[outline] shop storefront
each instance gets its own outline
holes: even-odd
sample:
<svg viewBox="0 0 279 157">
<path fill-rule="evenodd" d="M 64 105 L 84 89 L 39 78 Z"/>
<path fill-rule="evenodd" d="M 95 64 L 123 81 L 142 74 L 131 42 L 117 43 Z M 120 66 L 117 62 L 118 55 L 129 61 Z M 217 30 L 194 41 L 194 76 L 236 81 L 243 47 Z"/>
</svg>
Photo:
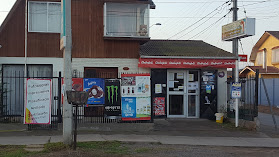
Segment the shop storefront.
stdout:
<svg viewBox="0 0 279 157">
<path fill-rule="evenodd" d="M 139 68 L 149 68 L 151 71 L 151 94 L 153 106 L 153 114 L 154 118 L 202 118 L 213 119 L 215 118 L 214 114 L 226 108 L 227 101 L 226 94 L 227 96 L 226 80 L 227 68 L 235 68 L 235 59 L 232 54 L 198 40 L 202 46 L 208 46 L 203 49 L 207 53 L 201 53 L 199 57 L 199 51 L 197 51 L 192 47 L 191 57 L 187 51 L 187 47 L 183 47 L 189 45 L 188 41 L 150 41 L 149 45 L 143 45 L 141 49 L 141 57 L 138 64 Z M 179 42 L 179 47 L 171 48 Z M 175 50 L 180 50 L 179 57 L 177 52 L 174 53 Z M 152 45 L 152 51 L 147 47 Z M 173 52 L 168 54 L 164 52 L 168 51 Z M 201 49 L 198 46 L 196 50 Z"/>
</svg>

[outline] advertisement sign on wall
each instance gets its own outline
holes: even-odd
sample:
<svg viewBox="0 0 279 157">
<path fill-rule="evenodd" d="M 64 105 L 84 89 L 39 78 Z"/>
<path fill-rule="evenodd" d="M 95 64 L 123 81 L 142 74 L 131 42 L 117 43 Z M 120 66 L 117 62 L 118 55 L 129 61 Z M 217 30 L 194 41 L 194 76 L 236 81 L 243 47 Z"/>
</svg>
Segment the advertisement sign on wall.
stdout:
<svg viewBox="0 0 279 157">
<path fill-rule="evenodd" d="M 134 97 L 122 97 L 122 118 L 136 118 L 136 98 Z"/>
<path fill-rule="evenodd" d="M 52 88 L 52 83 L 50 79 L 27 79 L 26 90 L 26 100 L 25 109 L 24 120 L 24 124 L 50 124 L 51 122 L 51 102 L 52 98 L 51 93 L 52 93 L 51 86 Z"/>
<path fill-rule="evenodd" d="M 116 79 L 106 79 L 105 82 L 105 115 L 106 117 L 117 116 L 121 116 L 121 105 L 120 80 Z"/>
<path fill-rule="evenodd" d="M 155 116 L 160 116 L 165 115 L 165 97 L 155 97 L 153 103 L 153 107 Z"/>
<path fill-rule="evenodd" d="M 122 104 L 122 120 L 150 120 L 151 118 L 151 101 L 150 78 L 150 74 L 122 74 L 121 77 L 121 84 Z"/>
<path fill-rule="evenodd" d="M 104 79 L 98 78 L 85 78 L 84 81 L 84 91 L 88 91 L 89 92 L 89 96 L 87 104 L 104 104 L 105 102 L 104 84 Z"/>
</svg>

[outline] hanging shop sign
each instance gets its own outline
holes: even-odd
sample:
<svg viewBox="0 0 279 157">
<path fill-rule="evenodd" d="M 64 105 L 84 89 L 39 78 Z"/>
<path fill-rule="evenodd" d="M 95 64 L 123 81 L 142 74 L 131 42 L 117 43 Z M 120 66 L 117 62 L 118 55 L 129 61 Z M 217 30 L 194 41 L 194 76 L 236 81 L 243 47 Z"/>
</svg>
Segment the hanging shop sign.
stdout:
<svg viewBox="0 0 279 157">
<path fill-rule="evenodd" d="M 52 88 L 52 83 L 51 79 L 27 79 L 26 88 L 26 98 L 24 120 L 24 124 L 51 124 L 51 105 L 52 91 L 51 86 Z"/>
<path fill-rule="evenodd" d="M 237 38 L 244 38 L 246 37 L 255 35 L 255 18 L 243 18 L 245 19 L 238 20 L 226 25 L 222 26 L 222 40 L 226 41 L 230 41 Z"/>
<path fill-rule="evenodd" d="M 239 55 L 239 58 L 241 62 L 247 62 L 248 58 L 248 55 Z"/>
<path fill-rule="evenodd" d="M 153 103 L 154 115 L 157 116 L 164 116 L 165 114 L 165 97 L 155 97 Z"/>
<path fill-rule="evenodd" d="M 234 98 L 241 98 L 241 83 L 237 82 L 233 82 L 231 86 L 231 97 Z"/>
<path fill-rule="evenodd" d="M 105 102 L 104 84 L 104 79 L 98 78 L 84 78 L 84 91 L 88 91 L 89 92 L 89 96 L 87 104 L 104 104 Z"/>
<path fill-rule="evenodd" d="M 150 120 L 151 118 L 151 99 L 150 78 L 150 74 L 122 74 L 121 77 L 121 84 L 122 106 L 122 119 L 123 121 L 128 120 Z"/>
<path fill-rule="evenodd" d="M 138 66 L 142 68 L 202 68 L 206 67 L 219 68 L 235 68 L 235 60 L 233 59 L 189 59 L 180 59 L 160 58 L 139 58 Z"/>
<path fill-rule="evenodd" d="M 120 84 L 120 80 L 118 79 L 106 79 L 105 82 L 105 116 L 108 117 L 112 118 L 116 118 L 121 116 L 121 101 Z"/>
</svg>

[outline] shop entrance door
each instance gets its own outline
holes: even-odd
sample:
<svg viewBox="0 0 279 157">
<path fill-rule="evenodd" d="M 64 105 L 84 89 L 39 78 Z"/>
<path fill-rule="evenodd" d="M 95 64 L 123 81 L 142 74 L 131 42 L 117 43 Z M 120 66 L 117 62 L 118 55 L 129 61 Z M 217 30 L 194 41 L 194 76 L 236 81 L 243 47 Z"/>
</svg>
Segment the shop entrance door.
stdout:
<svg viewBox="0 0 279 157">
<path fill-rule="evenodd" d="M 199 116 L 199 71 L 189 70 L 168 70 L 167 81 L 168 79 L 168 88 L 167 115 L 168 117 L 179 118 L 198 118 Z"/>
</svg>

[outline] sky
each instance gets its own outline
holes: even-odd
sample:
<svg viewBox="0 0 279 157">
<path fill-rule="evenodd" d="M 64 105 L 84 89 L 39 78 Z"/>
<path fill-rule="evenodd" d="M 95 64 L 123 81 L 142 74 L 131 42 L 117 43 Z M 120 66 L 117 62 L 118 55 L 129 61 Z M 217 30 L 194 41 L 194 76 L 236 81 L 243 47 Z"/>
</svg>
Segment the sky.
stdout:
<svg viewBox="0 0 279 157">
<path fill-rule="evenodd" d="M 221 30 L 222 26 L 232 22 L 232 12 L 229 12 L 232 5 L 230 0 L 153 0 L 156 5 L 156 9 L 150 9 L 150 33 L 151 39 L 185 40 L 202 40 L 210 44 L 232 53 L 232 42 L 221 40 Z M 241 43 L 239 43 L 239 54 L 245 54 L 250 55 L 252 48 L 265 31 L 279 31 L 279 0 L 238 0 L 238 19 L 242 19 L 246 17 L 252 18 L 256 18 L 256 31 L 254 36 L 241 39 Z M 0 25 L 3 21 L 16 0 L 0 0 Z M 245 62 L 240 64 L 240 69 L 251 64 Z M 153 25 L 159 23 L 162 25 Z"/>
</svg>

